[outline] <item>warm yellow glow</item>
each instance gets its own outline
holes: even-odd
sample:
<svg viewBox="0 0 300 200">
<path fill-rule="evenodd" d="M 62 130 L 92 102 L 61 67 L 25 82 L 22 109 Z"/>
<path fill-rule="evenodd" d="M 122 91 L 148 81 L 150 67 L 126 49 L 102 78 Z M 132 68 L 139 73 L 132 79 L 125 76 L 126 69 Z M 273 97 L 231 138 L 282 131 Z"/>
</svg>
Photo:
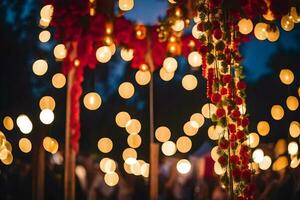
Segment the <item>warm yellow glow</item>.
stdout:
<svg viewBox="0 0 300 200">
<path fill-rule="evenodd" d="M 104 175 L 104 180 L 107 185 L 111 187 L 112 187 L 118 184 L 119 180 L 119 177 L 117 173 L 115 172 L 110 172 L 112 173 L 108 173 Z"/>
<path fill-rule="evenodd" d="M 278 105 L 273 105 L 275 106 L 272 106 L 271 110 L 271 114 L 273 118 L 273 119 L 277 120 L 281 120 L 283 118 L 284 114 L 284 108 L 283 110 L 282 106 Z"/>
<path fill-rule="evenodd" d="M 266 121 L 260 121 L 257 125 L 257 129 L 258 133 L 262 136 L 265 136 L 269 134 L 270 130 L 270 126 L 268 122 Z"/>
<path fill-rule="evenodd" d="M 39 25 L 39 26 L 43 28 L 47 28 L 50 24 L 50 21 L 49 20 L 41 19 L 40 18 Z"/>
<path fill-rule="evenodd" d="M 4 148 L 1 148 L 0 155 L 0 160 L 5 160 L 8 156 L 9 153 L 11 153 L 8 149 Z"/>
<path fill-rule="evenodd" d="M 253 157 L 254 162 L 259 163 L 263 161 L 264 157 L 264 152 L 260 149 L 255 149 L 252 154 L 252 159 Z"/>
<path fill-rule="evenodd" d="M 267 37 L 267 31 L 268 25 L 265 23 L 257 23 L 254 29 L 254 33 L 255 37 L 259 40 L 265 40 Z"/>
<path fill-rule="evenodd" d="M 11 152 L 7 152 L 7 155 L 5 159 L 1 160 L 3 164 L 8 165 L 12 164 L 13 160 L 13 156 Z"/>
<path fill-rule="evenodd" d="M 58 143 L 56 139 L 49 137 L 45 137 L 43 140 L 43 146 L 46 151 L 50 153 L 55 154 L 58 150 Z"/>
<path fill-rule="evenodd" d="M 90 110 L 97 110 L 101 105 L 102 101 L 100 95 L 95 92 L 89 92 L 91 93 L 87 93 L 84 97 L 83 102 L 85 107 Z"/>
<path fill-rule="evenodd" d="M 97 60 L 101 63 L 106 63 L 111 59 L 112 55 L 112 53 L 109 47 L 110 46 L 101 46 L 103 47 L 99 47 L 96 51 L 96 56 Z"/>
<path fill-rule="evenodd" d="M 132 174 L 135 174 L 133 175 L 137 176 L 141 175 L 141 169 L 140 171 L 141 165 L 142 164 L 138 161 L 134 162 L 134 163 L 130 165 L 130 167 Z"/>
<path fill-rule="evenodd" d="M 186 153 L 190 151 L 192 147 L 192 142 L 190 138 L 186 136 L 183 136 L 179 137 L 176 143 L 176 146 L 179 152 L 184 153 Z"/>
<path fill-rule="evenodd" d="M 146 85 L 150 82 L 151 78 L 151 74 L 150 71 L 146 70 L 147 71 L 138 70 L 135 75 L 135 79 L 138 84 L 141 85 Z"/>
<path fill-rule="evenodd" d="M 126 124 L 125 129 L 126 127 L 126 131 L 130 134 L 138 134 L 141 130 L 141 122 L 140 124 L 139 120 L 135 119 L 130 119 Z"/>
<path fill-rule="evenodd" d="M 131 165 L 130 165 L 125 162 L 124 161 L 123 167 L 126 173 L 128 174 L 132 174 L 131 169 Z"/>
<path fill-rule="evenodd" d="M 125 99 L 127 99 L 131 98 L 134 94 L 135 90 L 133 84 L 129 82 L 123 82 L 119 87 L 118 91 L 120 96 Z"/>
<path fill-rule="evenodd" d="M 271 21 L 275 20 L 275 18 L 271 10 L 269 9 L 266 14 L 263 14 L 263 16 L 266 20 Z"/>
<path fill-rule="evenodd" d="M 290 30 L 294 29 L 294 22 L 292 17 L 288 15 L 286 15 L 282 17 L 281 20 L 281 25 L 282 29 L 284 29 L 286 31 L 292 31 Z"/>
<path fill-rule="evenodd" d="M 54 114 L 52 110 L 48 109 L 43 109 L 40 113 L 40 115 L 39 116 L 42 123 L 47 125 L 51 124 L 54 120 Z"/>
<path fill-rule="evenodd" d="M 123 151 L 122 156 L 124 161 L 128 164 L 130 164 L 130 162 L 126 162 L 129 160 L 127 159 L 132 159 L 136 160 L 137 156 L 137 153 L 135 149 L 131 148 L 127 148 Z"/>
<path fill-rule="evenodd" d="M 253 29 L 253 24 L 251 20 L 251 19 L 242 18 L 238 23 L 239 28 L 239 32 L 246 35 L 250 33 L 251 33 L 251 32 Z"/>
<path fill-rule="evenodd" d="M 67 50 L 64 44 L 59 44 L 55 46 L 54 51 L 54 55 L 57 60 L 63 60 L 67 55 Z"/>
<path fill-rule="evenodd" d="M 122 111 L 118 113 L 115 118 L 116 123 L 119 127 L 124 128 L 126 127 L 127 122 L 131 119 L 130 115 L 126 112 L 124 111 Z"/>
<path fill-rule="evenodd" d="M 268 30 L 267 33 L 267 38 L 270 42 L 274 42 L 278 40 L 280 36 L 280 32 L 278 27 L 277 26 L 275 31 L 273 30 Z"/>
<path fill-rule="evenodd" d="M 22 114 L 18 116 L 16 121 L 17 123 L 17 125 L 22 133 L 27 134 L 29 134 L 32 130 L 33 126 L 31 121 L 26 115 Z"/>
<path fill-rule="evenodd" d="M 175 72 L 178 66 L 178 64 L 175 58 L 171 57 L 167 57 L 167 59 L 166 57 L 163 63 L 163 66 L 165 69 L 167 73 L 171 73 Z"/>
<path fill-rule="evenodd" d="M 161 147 L 163 154 L 167 156 L 171 156 L 175 154 L 176 152 L 176 147 L 175 143 L 171 141 L 166 141 L 168 142 L 164 142 Z"/>
<path fill-rule="evenodd" d="M 127 144 L 128 142 L 129 147 L 134 148 L 138 148 L 141 144 L 142 140 L 140 136 L 141 135 L 135 134 L 137 135 L 130 134 L 132 135 L 129 135 L 127 139 Z"/>
<path fill-rule="evenodd" d="M 32 147 L 31 141 L 29 139 L 25 138 L 21 138 L 19 141 L 19 147 L 21 151 L 25 153 L 29 153 L 31 151 Z"/>
<path fill-rule="evenodd" d="M 141 174 L 143 177 L 148 178 L 149 177 L 149 173 L 150 165 L 147 163 L 143 163 L 145 164 L 142 164 L 140 168 Z"/>
<path fill-rule="evenodd" d="M 155 132 L 155 136 L 158 141 L 161 142 L 165 142 L 169 140 L 171 136 L 171 132 L 168 127 L 162 126 L 160 127 L 158 127 Z"/>
<path fill-rule="evenodd" d="M 248 138 L 247 143 L 250 148 L 255 148 L 259 145 L 260 139 L 259 135 L 256 133 L 250 133 Z"/>
<path fill-rule="evenodd" d="M 119 5 L 118 3 L 120 10 L 124 11 L 128 11 L 131 10 L 134 6 L 134 0 L 119 0 Z"/>
<path fill-rule="evenodd" d="M 122 48 L 120 54 L 121 54 L 121 58 L 125 61 L 130 61 L 132 60 L 134 55 L 132 54 L 134 53 L 133 49 L 130 49 Z"/>
<path fill-rule="evenodd" d="M 13 119 L 9 116 L 5 116 L 7 117 L 4 117 L 3 121 L 3 125 L 5 129 L 9 131 L 13 130 L 14 126 L 14 124 Z"/>
<path fill-rule="evenodd" d="M 217 175 L 222 175 L 226 172 L 226 168 L 222 168 L 222 166 L 218 163 L 220 162 L 215 162 L 214 165 L 214 170 Z"/>
<path fill-rule="evenodd" d="M 208 130 L 208 135 L 211 140 L 218 140 L 221 136 L 222 135 L 224 134 L 224 128 L 220 127 L 222 126 L 217 125 L 215 126 L 213 125 L 209 127 Z"/>
<path fill-rule="evenodd" d="M 285 154 L 285 153 L 287 150 L 287 144 L 285 140 L 283 139 L 279 139 L 276 143 L 274 149 L 274 153 L 275 151 L 276 155 L 280 155 Z"/>
<path fill-rule="evenodd" d="M 60 73 L 56 73 L 52 78 L 52 84 L 55 88 L 59 89 L 64 87 L 66 83 L 66 78 L 64 74 Z"/>
<path fill-rule="evenodd" d="M 297 110 L 299 106 L 299 102 L 297 98 L 294 96 L 289 96 L 286 101 L 286 104 L 289 110 L 293 111 Z"/>
<path fill-rule="evenodd" d="M 98 146 L 99 151 L 103 153 L 109 153 L 113 148 L 113 143 L 111 139 L 109 138 L 101 138 L 98 142 L 97 146 Z"/>
<path fill-rule="evenodd" d="M 297 11 L 296 7 L 291 7 L 290 11 L 290 15 L 292 18 L 294 23 L 299 23 L 300 21 L 300 16 Z"/>
<path fill-rule="evenodd" d="M 190 164 L 189 160 L 185 159 L 182 159 L 178 161 L 176 167 L 177 171 L 181 174 L 186 174 L 190 172 L 191 168 L 191 162 Z"/>
<path fill-rule="evenodd" d="M 115 171 L 116 169 L 116 162 L 113 160 L 109 158 L 104 158 L 100 160 L 99 165 L 101 171 L 105 173 L 110 173 Z"/>
<path fill-rule="evenodd" d="M 218 153 L 219 149 L 219 148 L 220 147 L 217 146 L 213 147 L 210 154 L 213 160 L 216 162 L 220 156 Z"/>
<path fill-rule="evenodd" d="M 289 132 L 291 136 L 291 137 L 295 138 L 299 137 L 300 133 L 300 126 L 299 122 L 295 121 L 292 121 L 290 124 L 289 128 Z"/>
<path fill-rule="evenodd" d="M 298 152 L 298 144 L 295 142 L 290 142 L 288 145 L 288 153 L 292 155 L 296 155 Z"/>
<path fill-rule="evenodd" d="M 197 86 L 198 82 L 197 78 L 193 75 L 189 74 L 190 75 L 185 75 L 182 80 L 182 85 L 184 89 L 189 90 L 187 91 L 194 90 Z"/>
<path fill-rule="evenodd" d="M 298 167 L 300 163 L 300 159 L 299 159 L 296 157 L 295 157 L 291 160 L 290 167 L 294 169 Z"/>
<path fill-rule="evenodd" d="M 204 105 L 201 110 L 202 114 L 205 118 L 211 118 L 214 113 L 215 113 L 217 109 L 215 105 L 210 103 L 208 103 Z"/>
<path fill-rule="evenodd" d="M 270 165 L 271 167 L 272 162 L 271 157 L 266 155 L 266 156 L 263 157 L 263 159 L 259 164 L 259 168 L 263 170 L 265 170 L 269 169 Z"/>
<path fill-rule="evenodd" d="M 197 27 L 198 25 L 199 24 L 195 24 L 192 29 L 192 34 L 194 38 L 199 39 L 203 34 L 203 32 L 199 31 Z"/>
<path fill-rule="evenodd" d="M 200 67 L 202 63 L 202 57 L 199 52 L 195 51 L 191 52 L 188 56 L 188 63 L 193 67 Z"/>
<path fill-rule="evenodd" d="M 205 120 L 204 116 L 200 113 L 195 113 L 190 117 L 191 125 L 194 126 L 196 127 L 194 128 L 198 128 L 202 127 L 205 121 Z M 196 123 L 193 123 L 194 122 Z"/>
<path fill-rule="evenodd" d="M 176 20 L 175 22 L 171 27 L 174 31 L 179 32 L 183 30 L 185 25 L 185 24 L 183 20 Z"/>
<path fill-rule="evenodd" d="M 292 71 L 288 69 L 282 69 L 280 72 L 279 77 L 282 83 L 284 83 L 286 85 L 290 85 L 294 80 L 294 75 Z"/>
<path fill-rule="evenodd" d="M 173 79 L 174 75 L 174 72 L 170 73 L 169 74 L 163 66 L 162 68 L 161 68 L 159 73 L 162 80 L 167 81 L 171 81 L 169 80 Z"/>
<path fill-rule="evenodd" d="M 37 60 L 33 63 L 32 68 L 32 69 L 35 75 L 36 74 L 38 76 L 40 76 L 44 75 L 47 71 L 48 69 L 48 65 L 46 61 L 44 60 L 40 59 L 38 60 Z"/>
<path fill-rule="evenodd" d="M 116 51 L 116 46 L 112 41 L 111 44 L 108 46 L 110 50 L 111 54 L 112 57 L 115 53 Z"/>
<path fill-rule="evenodd" d="M 41 110 L 47 109 L 54 110 L 56 105 L 55 100 L 54 101 L 53 97 L 49 96 L 45 96 L 41 98 L 39 102 L 39 106 Z"/>
<path fill-rule="evenodd" d="M 281 156 L 273 163 L 272 168 L 273 171 L 279 171 L 287 167 L 288 165 L 288 161 L 287 157 L 283 156 Z"/>
<path fill-rule="evenodd" d="M 48 4 L 48 5 L 43 6 L 40 12 L 40 16 L 42 20 L 43 19 L 45 21 L 49 22 L 51 21 L 54 10 L 54 7 L 52 5 Z"/>
<path fill-rule="evenodd" d="M 197 134 L 198 130 L 197 126 L 196 128 L 195 126 L 193 122 L 194 121 L 189 121 L 185 123 L 183 127 L 183 129 L 184 133 L 188 136 L 193 136 Z"/>
<path fill-rule="evenodd" d="M 49 31 L 45 30 L 43 31 L 41 31 L 39 35 L 39 40 L 44 43 L 49 41 L 51 36 L 51 33 Z"/>
</svg>

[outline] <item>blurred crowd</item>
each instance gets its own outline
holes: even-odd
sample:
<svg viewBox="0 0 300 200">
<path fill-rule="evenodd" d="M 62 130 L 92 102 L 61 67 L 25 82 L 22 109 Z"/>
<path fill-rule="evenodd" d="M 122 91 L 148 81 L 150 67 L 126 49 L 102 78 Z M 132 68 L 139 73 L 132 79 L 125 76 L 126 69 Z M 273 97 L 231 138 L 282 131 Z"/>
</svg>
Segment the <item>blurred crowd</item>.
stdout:
<svg viewBox="0 0 300 200">
<path fill-rule="evenodd" d="M 76 170 L 76 195 L 78 200 L 145 200 L 149 199 L 149 188 L 148 179 L 139 176 L 129 175 L 120 169 L 116 170 L 119 175 L 119 183 L 114 187 L 107 186 L 104 181 L 104 175 L 99 168 L 98 161 L 91 156 L 80 156 Z M 226 191 L 221 185 L 217 176 L 213 175 L 207 175 L 194 161 L 192 169 L 189 173 L 184 175 L 179 173 L 176 168 L 176 159 L 163 159 L 160 164 L 159 187 L 159 199 L 164 200 L 224 200 L 228 199 Z M 277 172 L 270 170 L 262 171 L 254 177 L 256 185 L 255 199 L 262 200 L 296 200 L 300 199 L 300 168 L 293 169 L 287 168 Z M 33 190 L 32 183 L 33 179 L 32 174 L 32 167 L 31 163 L 26 163 L 16 160 L 12 166 L 5 168 L 0 167 L 0 200 L 23 200 L 32 199 L 33 195 Z M 45 200 L 63 200 L 63 168 L 62 161 L 57 160 L 49 159 L 45 166 Z"/>
</svg>

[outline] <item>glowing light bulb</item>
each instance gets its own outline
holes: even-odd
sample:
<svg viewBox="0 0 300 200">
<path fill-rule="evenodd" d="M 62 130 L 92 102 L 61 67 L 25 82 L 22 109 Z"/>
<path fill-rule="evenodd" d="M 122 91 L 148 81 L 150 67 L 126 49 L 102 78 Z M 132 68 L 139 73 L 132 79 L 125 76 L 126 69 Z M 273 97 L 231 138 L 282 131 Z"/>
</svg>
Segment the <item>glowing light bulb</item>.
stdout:
<svg viewBox="0 0 300 200">
<path fill-rule="evenodd" d="M 123 112 L 120 112 L 116 115 L 115 120 L 117 125 L 122 128 L 125 128 L 127 123 L 131 118 L 129 114 L 127 112 L 121 111 Z"/>
<path fill-rule="evenodd" d="M 189 91 L 194 90 L 197 86 L 198 82 L 197 78 L 193 75 L 189 74 L 190 75 L 185 75 L 182 80 L 182 84 L 183 88 Z"/>
<path fill-rule="evenodd" d="M 67 50 L 64 44 L 59 44 L 55 46 L 54 51 L 54 55 L 57 60 L 63 60 L 67 55 Z"/>
<path fill-rule="evenodd" d="M 138 84 L 141 85 L 146 85 L 150 82 L 151 78 L 151 74 L 150 71 L 147 70 L 147 71 L 138 70 L 135 75 L 135 79 Z"/>
<path fill-rule="evenodd" d="M 283 110 L 282 106 L 278 105 L 273 105 L 275 106 L 272 106 L 271 110 L 271 114 L 273 118 L 273 119 L 277 120 L 281 120 L 283 118 L 284 114 L 284 108 Z"/>
<path fill-rule="evenodd" d="M 32 69 L 35 75 L 36 74 L 37 76 L 41 76 L 43 75 L 47 72 L 48 68 L 48 65 L 46 61 L 41 59 L 40 59 L 36 61 L 35 61 L 32 66 Z"/>
<path fill-rule="evenodd" d="M 45 43 L 49 41 L 51 36 L 51 33 L 49 31 L 45 30 L 43 31 L 41 31 L 39 35 L 39 40 L 43 43 Z"/>
<path fill-rule="evenodd" d="M 45 109 L 40 112 L 40 116 L 39 116 L 42 123 L 48 125 L 52 123 L 54 119 L 54 114 L 52 110 L 49 109 Z"/>
<path fill-rule="evenodd" d="M 98 145 L 97 143 L 99 151 L 101 151 L 103 153 L 108 153 L 112 150 L 113 146 L 113 143 L 111 139 L 109 138 L 102 138 L 98 141 Z"/>
<path fill-rule="evenodd" d="M 161 149 L 162 147 L 162 150 L 163 154 L 167 156 L 171 156 L 175 154 L 176 152 L 176 147 L 175 143 L 171 141 L 168 141 L 163 143 Z"/>
<path fill-rule="evenodd" d="M 89 92 L 91 93 L 86 94 L 84 97 L 83 101 L 86 108 L 90 110 L 97 110 L 101 105 L 102 101 L 100 95 L 94 92 Z"/>
<path fill-rule="evenodd" d="M 176 20 L 175 22 L 171 27 L 174 31 L 179 32 L 183 30 L 185 25 L 185 24 L 183 20 Z"/>
<path fill-rule="evenodd" d="M 181 174 L 186 174 L 190 172 L 191 168 L 191 163 L 186 159 L 182 159 L 178 161 L 176 167 L 177 171 Z"/>
<path fill-rule="evenodd" d="M 290 85 L 294 80 L 294 75 L 292 71 L 288 69 L 282 69 L 280 72 L 279 77 L 282 83 L 284 83 L 286 85 Z"/>
<path fill-rule="evenodd" d="M 25 138 L 21 138 L 19 141 L 19 147 L 21 151 L 25 153 L 29 153 L 31 151 L 32 147 L 31 141 L 29 139 Z"/>
<path fill-rule="evenodd" d="M 122 83 L 119 87 L 118 91 L 120 96 L 125 99 L 127 99 L 131 98 L 134 94 L 135 90 L 133 84 L 129 82 L 126 82 Z"/>
<path fill-rule="evenodd" d="M 188 63 L 193 67 L 200 67 L 202 63 L 202 56 L 196 51 L 191 52 L 188 56 Z"/>
<path fill-rule="evenodd" d="M 119 0 L 119 6 L 120 10 L 124 11 L 128 11 L 132 9 L 134 6 L 134 0 Z"/>
<path fill-rule="evenodd" d="M 255 150 L 254 150 L 252 154 L 252 159 L 253 157 L 254 162 L 259 163 L 263 161 L 264 157 L 264 153 L 261 149 L 257 149 Z"/>
<path fill-rule="evenodd" d="M 161 142 L 165 142 L 169 140 L 171 136 L 171 132 L 168 127 L 164 126 L 160 126 L 162 127 L 157 128 L 155 132 L 155 136 L 158 141 Z"/>
<path fill-rule="evenodd" d="M 133 49 L 129 49 L 123 48 L 121 50 L 121 58 L 125 61 L 131 61 L 133 58 L 133 52 L 134 54 Z"/>
<path fill-rule="evenodd" d="M 64 87 L 66 83 L 66 77 L 61 73 L 56 73 L 52 78 L 52 84 L 55 88 L 59 89 Z"/>
<path fill-rule="evenodd" d="M 298 152 L 298 144 L 295 142 L 290 142 L 288 145 L 288 150 L 289 154 L 294 155 L 296 155 Z"/>
<path fill-rule="evenodd" d="M 32 130 L 33 126 L 31 121 L 30 120 L 27 116 L 22 114 L 23 115 L 19 115 L 17 118 L 17 125 L 22 133 L 27 134 L 29 134 Z"/>
<path fill-rule="evenodd" d="M 167 59 L 166 57 L 163 63 L 163 66 L 168 73 L 172 73 L 175 72 L 178 66 L 178 64 L 175 58 L 171 57 L 167 57 Z"/>
<path fill-rule="evenodd" d="M 265 40 L 267 37 L 267 29 L 268 25 L 265 23 L 257 23 L 254 29 L 254 33 L 255 37 L 259 40 Z"/>
<path fill-rule="evenodd" d="M 251 33 L 251 32 L 253 29 L 253 24 L 251 20 L 252 19 L 246 19 L 245 18 L 241 19 L 238 23 L 239 28 L 239 32 L 246 35 L 250 33 Z"/>
</svg>

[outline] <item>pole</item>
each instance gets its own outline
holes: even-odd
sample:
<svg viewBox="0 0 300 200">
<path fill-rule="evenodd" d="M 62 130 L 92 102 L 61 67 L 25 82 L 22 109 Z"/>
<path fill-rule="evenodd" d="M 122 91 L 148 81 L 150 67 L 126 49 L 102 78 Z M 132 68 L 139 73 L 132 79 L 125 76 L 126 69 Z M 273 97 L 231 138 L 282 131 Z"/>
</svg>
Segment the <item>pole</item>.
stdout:
<svg viewBox="0 0 300 200">
<path fill-rule="evenodd" d="M 68 74 L 67 81 L 66 105 L 66 114 L 65 135 L 65 150 L 64 171 L 64 199 L 67 200 L 75 200 L 75 155 L 76 155 L 70 144 L 71 132 L 70 128 L 71 108 L 71 91 L 73 83 L 75 71 L 75 68 L 72 68 Z"/>
</svg>

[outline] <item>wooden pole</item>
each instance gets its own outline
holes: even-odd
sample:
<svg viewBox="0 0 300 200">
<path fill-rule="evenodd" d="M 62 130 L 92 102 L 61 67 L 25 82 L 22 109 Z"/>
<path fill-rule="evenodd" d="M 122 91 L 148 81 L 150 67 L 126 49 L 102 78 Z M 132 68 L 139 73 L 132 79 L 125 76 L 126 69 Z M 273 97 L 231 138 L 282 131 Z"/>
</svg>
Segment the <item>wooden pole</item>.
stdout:
<svg viewBox="0 0 300 200">
<path fill-rule="evenodd" d="M 71 135 L 70 125 L 71 111 L 71 91 L 73 83 L 75 72 L 75 68 L 72 68 L 68 74 L 67 81 L 66 105 L 66 114 L 65 135 L 65 150 L 64 171 L 64 199 L 67 200 L 75 200 L 75 157 L 76 155 L 74 151 L 71 147 L 70 141 Z"/>
</svg>

